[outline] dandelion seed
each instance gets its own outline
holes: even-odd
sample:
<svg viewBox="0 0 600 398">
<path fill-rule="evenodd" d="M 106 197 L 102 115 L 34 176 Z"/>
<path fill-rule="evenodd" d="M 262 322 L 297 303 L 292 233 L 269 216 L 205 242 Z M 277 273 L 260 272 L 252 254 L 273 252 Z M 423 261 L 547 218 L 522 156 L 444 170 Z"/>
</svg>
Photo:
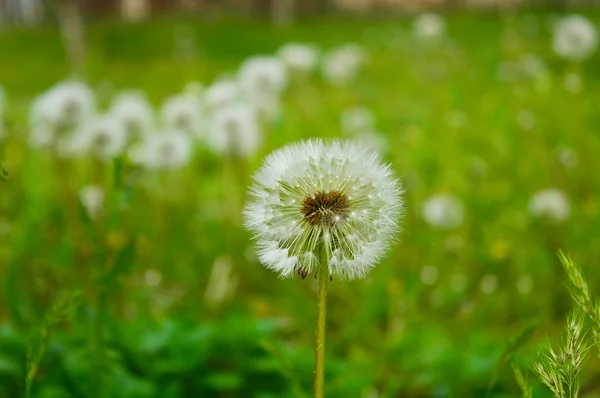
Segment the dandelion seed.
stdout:
<svg viewBox="0 0 600 398">
<path fill-rule="evenodd" d="M 529 202 L 529 211 L 532 216 L 545 219 L 551 222 L 560 223 L 565 221 L 569 218 L 571 207 L 567 197 L 563 191 L 553 188 L 551 189 L 546 189 L 538 192 L 532 196 Z"/>
<path fill-rule="evenodd" d="M 552 43 L 555 53 L 561 57 L 574 61 L 582 61 L 588 58 L 596 50 L 598 43 L 596 28 L 591 21 L 581 15 L 571 15 L 562 18 L 555 23 L 553 34 L 553 41 Z"/>
<path fill-rule="evenodd" d="M 422 215 L 426 222 L 435 228 L 442 229 L 452 229 L 460 227 L 462 225 L 464 218 L 464 208 L 462 202 L 456 197 L 450 194 L 438 194 L 427 199 L 424 204 Z"/>
<path fill-rule="evenodd" d="M 338 275 L 350 279 L 364 276 L 384 254 L 398 230 L 398 220 L 402 212 L 401 186 L 388 165 L 383 164 L 379 156 L 368 151 L 355 143 L 336 141 L 327 144 L 319 140 L 310 140 L 285 147 L 274 152 L 267 157 L 263 165 L 254 177 L 254 183 L 250 190 L 250 198 L 244 210 L 245 224 L 257 241 L 259 260 L 268 268 L 277 272 L 283 277 L 290 277 L 296 272 L 306 274 L 315 271 L 319 266 L 320 250 L 325 249 L 330 275 Z M 318 178 L 323 172 L 331 174 L 331 179 Z"/>
</svg>

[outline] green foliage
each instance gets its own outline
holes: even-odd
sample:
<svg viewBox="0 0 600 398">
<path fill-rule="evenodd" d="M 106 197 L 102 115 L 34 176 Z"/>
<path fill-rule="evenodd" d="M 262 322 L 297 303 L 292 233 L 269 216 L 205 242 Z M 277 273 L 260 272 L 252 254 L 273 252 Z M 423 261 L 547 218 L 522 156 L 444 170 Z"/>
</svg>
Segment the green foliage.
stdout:
<svg viewBox="0 0 600 398">
<path fill-rule="evenodd" d="M 521 398 L 531 398 L 533 397 L 532 388 L 529 386 L 526 378 L 518 367 L 513 364 L 511 364 L 515 377 L 517 383 L 521 389 L 523 394 Z"/>
<path fill-rule="evenodd" d="M 553 393 L 558 398 L 575 398 L 579 396 L 580 386 L 580 374 L 592 346 L 592 341 L 587 336 L 584 325 L 585 315 L 577 309 L 570 314 L 567 320 L 566 333 L 564 340 L 559 350 L 555 351 L 549 343 L 538 361 L 535 365 L 535 369 L 542 381 Z"/>
<path fill-rule="evenodd" d="M 366 279 L 350 282 L 335 279 L 330 283 L 325 378 L 326 397 L 545 397 L 550 391 L 536 378 L 506 367 L 513 363 L 530 370 L 543 343 L 539 335 L 557 336 L 571 307 L 556 252 L 562 246 L 583 262 L 600 258 L 599 159 L 600 52 L 581 64 L 566 62 L 552 54 L 549 24 L 553 15 L 535 10 L 502 14 L 455 13 L 447 15 L 448 37 L 436 43 L 418 43 L 410 33 L 412 18 L 307 20 L 282 31 L 260 21 L 209 21 L 171 17 L 135 24 L 99 20 L 87 29 L 89 63 L 85 78 L 98 94 L 99 109 L 106 110 L 116 90 L 142 88 L 156 107 L 192 79 L 208 83 L 239 66 L 246 56 L 272 53 L 287 41 L 312 42 L 326 50 L 350 42 L 362 43 L 369 56 L 356 81 L 345 87 L 331 86 L 317 73 L 290 81 L 278 119 L 267 125 L 262 154 L 233 166 L 200 145 L 191 165 L 183 171 L 155 173 L 137 168 L 124 157 L 105 164 L 88 159 L 60 159 L 28 146 L 28 106 L 37 94 L 69 75 L 59 32 L 51 28 L 1 32 L 0 82 L 11 99 L 6 115 L 6 137 L 0 144 L 0 157 L 11 177 L 0 188 L 0 397 L 19 397 L 28 384 L 32 397 L 95 397 L 126 397 L 294 398 L 311 396 L 314 363 L 315 285 L 314 278 L 280 280 L 256 261 L 252 243 L 238 221 L 249 178 L 265 154 L 282 145 L 308 137 L 341 138 L 340 116 L 347 108 L 365 106 L 374 112 L 378 133 L 386 140 L 384 156 L 404 180 L 407 211 L 400 240 Z M 599 372 L 597 360 L 580 369 L 590 344 L 584 333 L 574 336 L 581 319 L 571 316 L 564 343 L 545 352 L 539 369 L 566 395 Z M 454 192 L 466 206 L 466 222 L 454 230 L 435 230 L 420 216 L 427 197 L 440 192 Z M 576 303 L 591 320 L 592 337 L 598 339 L 598 303 L 591 292 L 600 282 L 600 274 L 590 269 L 585 276 L 571 260 L 561 254 Z M 560 225 L 528 214 L 528 200 L 536 190 L 554 186 L 564 191 L 571 203 L 571 217 Z M 78 197 L 79 189 L 93 183 L 105 191 L 104 211 L 97 219 L 90 216 Z M 545 63 L 544 72 L 534 76 L 518 73 L 506 81 L 497 76 L 533 52 Z M 190 32 L 195 52 L 190 59 L 175 59 L 174 32 L 182 27 Z M 46 309 L 60 291 L 82 291 L 77 311 Z M 574 76 L 582 84 L 578 93 L 565 89 L 565 81 Z M 598 10 L 583 10 L 597 24 Z M 572 149 L 570 162 L 564 163 L 563 148 Z M 48 314 L 69 314 L 70 323 Z"/>
</svg>

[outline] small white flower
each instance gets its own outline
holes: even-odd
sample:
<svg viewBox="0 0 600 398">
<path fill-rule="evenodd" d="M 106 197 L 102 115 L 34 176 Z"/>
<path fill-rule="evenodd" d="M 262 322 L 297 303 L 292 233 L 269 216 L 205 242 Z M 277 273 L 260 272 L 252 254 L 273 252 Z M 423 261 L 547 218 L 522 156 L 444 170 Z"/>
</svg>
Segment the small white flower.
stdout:
<svg viewBox="0 0 600 398">
<path fill-rule="evenodd" d="M 289 277 L 297 273 L 304 277 L 319 268 L 321 255 L 326 256 L 330 275 L 339 275 L 351 279 L 364 276 L 386 252 L 398 229 L 398 220 L 402 212 L 401 186 L 390 167 L 382 162 L 379 155 L 368 151 L 356 143 L 335 141 L 326 143 L 320 140 L 309 140 L 284 147 L 269 155 L 255 176 L 244 212 L 246 226 L 257 241 L 259 261 L 268 268 L 277 272 L 283 277 Z"/>
<path fill-rule="evenodd" d="M 110 115 L 106 115 L 92 118 L 86 121 L 73 139 L 75 146 L 70 149 L 76 153 L 81 152 L 89 153 L 99 159 L 104 160 L 108 160 L 122 153 L 126 144 L 127 136 L 124 127 L 114 118 Z"/>
<path fill-rule="evenodd" d="M 200 102 L 190 95 L 181 94 L 167 98 L 163 103 L 161 109 L 161 117 L 165 128 L 177 130 L 185 132 L 191 135 L 191 137 L 200 137 L 203 133 L 202 125 L 203 119 L 203 114 Z"/>
<path fill-rule="evenodd" d="M 413 35 L 419 39 L 431 40 L 440 38 L 445 34 L 446 28 L 446 24 L 444 18 L 438 14 L 432 13 L 425 13 L 416 17 L 413 22 Z"/>
<path fill-rule="evenodd" d="M 350 136 L 367 131 L 372 131 L 375 126 L 375 118 L 371 110 L 365 107 L 353 107 L 347 109 L 342 113 L 340 122 L 343 133 Z"/>
<path fill-rule="evenodd" d="M 556 54 L 564 58 L 575 61 L 580 61 L 584 60 L 594 53 L 598 45 L 597 32 L 595 26 L 585 17 L 578 15 L 571 15 L 562 18 L 555 23 L 553 34 L 553 48 Z"/>
<path fill-rule="evenodd" d="M 250 96 L 278 96 L 288 86 L 288 76 L 286 68 L 284 64 L 279 58 L 271 56 L 254 56 L 245 60 L 238 70 L 238 81 L 240 86 L 244 93 Z"/>
<path fill-rule="evenodd" d="M 559 223 L 566 221 L 569 218 L 571 209 L 569 201 L 564 192 L 558 189 L 553 188 L 540 191 L 534 194 L 529 201 L 529 211 L 532 216 L 545 219 L 552 222 Z"/>
<path fill-rule="evenodd" d="M 237 81 L 229 79 L 223 79 L 214 83 L 205 89 L 203 99 L 204 103 L 210 111 L 214 111 L 219 108 L 230 104 L 237 101 L 240 97 L 241 91 Z"/>
<path fill-rule="evenodd" d="M 113 98 L 109 112 L 113 118 L 121 124 L 125 130 L 130 140 L 138 138 L 142 135 L 147 134 L 153 129 L 153 123 L 154 113 L 152 108 L 143 92 L 135 90 L 128 90 L 120 93 Z"/>
<path fill-rule="evenodd" d="M 30 127 L 37 123 L 50 123 L 57 127 L 72 126 L 80 123 L 92 115 L 95 110 L 95 96 L 89 87 L 83 83 L 74 81 L 68 81 L 59 83 L 52 87 L 40 96 L 34 101 L 30 110 Z"/>
<path fill-rule="evenodd" d="M 281 47 L 278 51 L 278 55 L 291 72 L 295 73 L 306 74 L 312 72 L 318 67 L 320 54 L 318 49 L 313 46 L 305 44 L 290 42 Z"/>
<path fill-rule="evenodd" d="M 453 195 L 449 194 L 438 194 L 427 199 L 424 204 L 422 215 L 426 222 L 435 228 L 442 229 L 452 229 L 460 227 L 462 225 L 464 218 L 464 207 L 461 201 Z"/>
<path fill-rule="evenodd" d="M 238 103 L 223 107 L 214 113 L 210 123 L 209 133 L 207 138 L 209 146 L 219 153 L 239 157 L 249 157 L 255 154 L 258 150 L 262 142 L 262 136 L 255 109 L 251 105 L 243 103 Z"/>
<path fill-rule="evenodd" d="M 80 189 L 79 194 L 79 199 L 91 220 L 96 220 L 101 215 L 103 207 L 105 196 L 103 188 L 98 186 L 93 185 L 89 185 L 84 187 Z"/>
<path fill-rule="evenodd" d="M 364 62 L 366 58 L 366 53 L 362 46 L 355 44 L 348 44 L 333 50 L 332 50 L 325 55 L 322 62 L 322 72 L 325 80 L 334 85 L 344 85 L 354 80 L 361 66 Z"/>
<path fill-rule="evenodd" d="M 135 146 L 130 150 L 129 155 L 133 162 L 141 165 L 149 169 L 158 170 L 172 170 L 179 169 L 185 166 L 190 162 L 193 152 L 193 142 L 191 137 L 186 133 L 175 130 L 167 130 L 167 131 L 146 136 L 142 142 Z"/>
</svg>

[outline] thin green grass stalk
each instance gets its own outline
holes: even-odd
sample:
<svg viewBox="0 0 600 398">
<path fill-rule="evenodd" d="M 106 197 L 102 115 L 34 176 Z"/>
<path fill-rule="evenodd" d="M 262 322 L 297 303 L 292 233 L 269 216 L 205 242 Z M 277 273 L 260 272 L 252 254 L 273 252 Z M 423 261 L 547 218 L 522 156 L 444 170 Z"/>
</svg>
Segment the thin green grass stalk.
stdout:
<svg viewBox="0 0 600 398">
<path fill-rule="evenodd" d="M 561 251 L 559 251 L 558 256 L 567 274 L 572 285 L 569 290 L 573 299 L 582 312 L 588 316 L 592 323 L 592 330 L 595 344 L 600 348 L 600 304 L 598 300 L 595 300 L 591 297 L 586 279 L 581 268 L 575 264 L 571 258 L 566 255 Z"/>
<path fill-rule="evenodd" d="M 585 315 L 580 310 L 574 310 L 567 319 L 566 334 L 560 351 L 555 351 L 550 344 L 545 348 L 545 352 L 540 355 L 540 359 L 534 366 L 535 370 L 543 383 L 551 390 L 555 397 L 560 398 L 577 398 L 579 395 L 579 375 L 588 356 L 592 343 L 584 330 L 584 319 Z"/>
<path fill-rule="evenodd" d="M 68 320 L 70 316 L 79 304 L 80 292 L 75 292 L 70 294 L 58 297 L 54 303 L 50 311 L 45 317 L 43 321 L 39 336 L 31 339 L 28 349 L 27 355 L 24 388 L 24 397 L 27 398 L 31 396 L 31 390 L 40 364 L 47 349 L 53 331 L 62 323 Z"/>
<path fill-rule="evenodd" d="M 6 181 L 8 177 L 8 173 L 3 167 L 1 163 L 0 164 L 0 181 Z"/>
<path fill-rule="evenodd" d="M 328 256 L 329 255 L 327 245 L 324 243 L 321 254 L 319 269 L 318 311 L 317 318 L 316 341 L 315 363 L 314 380 L 314 398 L 324 398 L 324 378 L 325 356 L 326 325 L 327 285 L 329 279 Z"/>
<path fill-rule="evenodd" d="M 528 384 L 527 379 L 523 374 L 519 368 L 513 364 L 511 364 L 515 377 L 517 383 L 521 389 L 522 393 L 522 398 L 532 398 L 532 389 Z"/>
</svg>

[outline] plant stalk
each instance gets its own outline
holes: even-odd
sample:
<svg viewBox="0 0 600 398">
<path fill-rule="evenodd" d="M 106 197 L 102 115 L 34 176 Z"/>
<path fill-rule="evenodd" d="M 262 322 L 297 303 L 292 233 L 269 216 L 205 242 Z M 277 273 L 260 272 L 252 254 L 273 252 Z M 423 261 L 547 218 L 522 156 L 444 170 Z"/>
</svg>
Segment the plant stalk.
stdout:
<svg viewBox="0 0 600 398">
<path fill-rule="evenodd" d="M 314 380 L 314 398 L 324 398 L 324 379 L 326 324 L 326 314 L 327 284 L 329 279 L 328 256 L 327 245 L 324 244 L 321 253 L 319 269 L 318 311 L 317 318 L 316 341 L 315 363 Z"/>
</svg>

